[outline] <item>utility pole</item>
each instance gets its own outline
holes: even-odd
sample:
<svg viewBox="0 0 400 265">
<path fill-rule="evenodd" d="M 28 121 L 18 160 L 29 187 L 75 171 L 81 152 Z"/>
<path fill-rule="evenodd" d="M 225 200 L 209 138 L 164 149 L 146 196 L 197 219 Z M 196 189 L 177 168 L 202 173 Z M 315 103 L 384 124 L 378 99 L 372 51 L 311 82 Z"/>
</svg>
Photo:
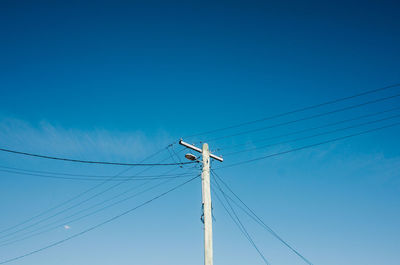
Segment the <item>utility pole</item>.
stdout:
<svg viewBox="0 0 400 265">
<path fill-rule="evenodd" d="M 213 265 L 213 251 L 212 228 L 212 207 L 210 185 L 210 157 L 223 163 L 223 158 L 214 155 L 210 153 L 208 144 L 204 143 L 201 149 L 193 145 L 187 143 L 180 140 L 178 143 L 186 147 L 202 154 L 202 173 L 201 177 L 202 183 L 202 204 L 203 212 L 204 234 L 204 265 Z M 185 157 L 191 160 L 197 160 L 196 157 L 188 153 Z"/>
</svg>

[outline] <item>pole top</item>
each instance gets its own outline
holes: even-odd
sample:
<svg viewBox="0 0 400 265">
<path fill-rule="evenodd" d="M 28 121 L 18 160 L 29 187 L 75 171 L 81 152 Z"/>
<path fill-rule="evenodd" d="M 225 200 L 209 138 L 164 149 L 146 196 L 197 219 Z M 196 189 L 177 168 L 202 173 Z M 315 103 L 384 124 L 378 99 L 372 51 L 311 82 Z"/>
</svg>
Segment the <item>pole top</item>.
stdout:
<svg viewBox="0 0 400 265">
<path fill-rule="evenodd" d="M 184 146 L 197 152 L 202 153 L 202 149 L 199 148 L 194 145 L 185 142 L 181 139 L 180 138 L 179 144 Z M 210 157 L 221 162 L 223 162 L 223 158 L 210 153 Z M 209 144 L 205 143 L 203 145 L 203 149 L 205 146 L 208 150 L 208 145 Z"/>
</svg>

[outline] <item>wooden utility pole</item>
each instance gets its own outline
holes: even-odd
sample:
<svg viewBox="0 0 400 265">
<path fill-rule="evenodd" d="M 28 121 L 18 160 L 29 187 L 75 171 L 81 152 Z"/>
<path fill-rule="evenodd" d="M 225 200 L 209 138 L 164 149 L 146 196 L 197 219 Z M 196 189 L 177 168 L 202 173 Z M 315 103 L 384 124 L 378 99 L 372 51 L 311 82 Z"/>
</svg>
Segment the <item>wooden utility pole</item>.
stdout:
<svg viewBox="0 0 400 265">
<path fill-rule="evenodd" d="M 180 140 L 180 144 L 188 148 L 198 152 L 202 154 L 202 173 L 201 177 L 202 183 L 202 205 L 203 211 L 204 233 L 204 265 L 213 265 L 213 251 L 212 228 L 212 205 L 211 201 L 210 178 L 210 158 L 213 158 L 223 163 L 223 159 L 210 153 L 208 144 L 204 142 L 202 149 L 184 142 Z M 190 158 L 192 156 L 185 156 L 189 159 L 196 160 L 196 157 Z"/>
<path fill-rule="evenodd" d="M 203 203 L 204 225 L 204 256 L 205 260 L 204 265 L 213 265 L 213 259 L 212 224 L 212 217 L 210 183 L 210 157 L 208 144 L 204 142 L 202 152 L 202 159 L 203 163 L 202 168 L 202 199 Z"/>
</svg>

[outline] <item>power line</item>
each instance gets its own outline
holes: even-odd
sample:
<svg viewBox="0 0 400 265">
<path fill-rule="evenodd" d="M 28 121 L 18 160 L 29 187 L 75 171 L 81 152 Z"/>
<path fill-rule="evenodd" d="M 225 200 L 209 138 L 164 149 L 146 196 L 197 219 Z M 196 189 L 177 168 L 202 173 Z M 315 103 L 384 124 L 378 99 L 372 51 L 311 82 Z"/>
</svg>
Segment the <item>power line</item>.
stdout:
<svg viewBox="0 0 400 265">
<path fill-rule="evenodd" d="M 57 225 L 44 230 L 45 231 L 40 231 L 41 230 L 49 226 L 60 222 L 65 221 L 61 223 L 66 223 L 70 224 L 74 222 L 78 221 L 86 217 L 96 213 L 104 209 L 108 208 L 109 207 L 104 207 L 89 214 L 76 218 L 75 219 L 66 221 L 65 219 L 75 216 L 81 213 L 94 208 L 107 202 L 123 195 L 131 191 L 141 187 L 149 183 L 149 181 L 146 182 L 141 184 L 130 189 L 111 198 L 74 213 L 68 216 L 45 225 L 34 230 L 23 234 L 21 236 L 23 237 L 18 239 L 18 235 L 15 237 L 7 239 L 1 242 L 0 243 L 0 247 L 8 245 L 25 240 L 44 233 L 51 231 L 60 227 L 60 224 Z M 158 184 L 153 187 L 160 185 Z M 135 197 L 136 193 L 135 195 L 131 197 Z M 36 233 L 37 231 L 41 232 Z M 24 235 L 29 235 L 27 236 Z"/>
<path fill-rule="evenodd" d="M 184 137 L 187 139 L 197 136 L 204 135 L 226 130 L 240 127 L 260 122 L 277 118 L 300 112 L 317 108 L 322 107 L 327 105 L 331 105 L 339 102 L 355 98 L 370 94 L 376 93 L 382 91 L 387 90 L 391 88 L 398 87 L 400 86 L 400 84 L 395 84 L 371 90 L 349 96 L 344 97 L 329 101 L 309 106 L 278 114 L 247 122 L 242 123 L 221 128 L 216 129 L 195 134 Z"/>
<path fill-rule="evenodd" d="M 244 206 L 247 209 L 245 209 L 236 203 L 236 201 L 232 199 L 229 195 L 225 194 L 230 200 L 250 217 L 270 233 L 277 239 L 292 251 L 305 262 L 310 265 L 314 265 L 312 263 L 283 239 L 271 228 L 258 216 L 256 215 L 254 211 L 249 208 L 240 198 L 227 184 L 227 183 L 212 170 L 212 174 L 237 198 Z M 224 193 L 226 192 L 221 191 Z"/>
<path fill-rule="evenodd" d="M 50 248 L 61 244 L 65 242 L 80 236 L 89 232 L 97 228 L 113 221 L 134 211 L 170 193 L 187 184 L 197 178 L 197 176 L 196 176 L 187 181 L 184 182 L 178 185 L 143 203 L 139 204 L 139 205 L 111 218 L 108 219 L 98 224 L 80 232 L 73 235 L 62 240 L 57 241 L 44 247 L 38 249 L 19 256 L 9 259 L 0 262 L 0 264 L 4 264 L 21 259 L 28 256 L 32 255 Z"/>
<path fill-rule="evenodd" d="M 376 120 L 361 123 L 345 127 L 339 128 L 329 131 L 327 131 L 307 136 L 297 138 L 289 140 L 271 144 L 256 147 L 237 151 L 225 154 L 225 156 L 227 156 L 245 152 L 247 152 L 273 146 L 289 143 L 296 142 L 302 140 L 318 137 L 324 135 L 330 134 L 342 131 L 359 127 L 372 124 L 381 122 L 400 117 L 400 115 L 396 115 L 392 116 Z"/>
<path fill-rule="evenodd" d="M 20 171 L 29 173 L 33 173 L 49 175 L 56 175 L 65 176 L 76 177 L 91 178 L 108 179 L 112 178 L 113 179 L 129 179 L 151 177 L 157 177 L 162 175 L 139 175 L 141 176 L 135 175 L 120 176 L 110 175 L 105 175 L 85 174 L 76 174 L 63 172 L 49 171 L 44 171 L 28 169 L 16 168 L 17 167 L 0 166 L 0 168 L 10 170 Z M 167 176 L 169 175 L 165 175 L 163 176 Z"/>
<path fill-rule="evenodd" d="M 0 239 L 2 239 L 16 234 L 22 231 L 24 231 L 41 223 L 45 222 L 50 219 L 60 215 L 72 209 L 76 208 L 85 203 L 109 191 L 121 185 L 127 181 L 129 180 L 123 180 L 111 186 L 106 189 L 99 192 L 82 201 L 76 203 L 70 206 L 65 209 L 59 211 L 45 218 L 39 220 L 29 225 L 19 229 L 13 232 L 0 236 Z M 171 169 L 174 170 L 176 169 Z"/>
<path fill-rule="evenodd" d="M 242 161 L 225 166 L 219 167 L 215 169 L 219 169 L 231 167 L 240 165 L 265 159 L 281 155 L 297 151 L 310 148 L 329 143 L 334 142 L 361 135 L 380 130 L 400 125 L 400 123 L 394 123 L 392 124 L 372 129 L 363 131 L 358 133 L 348 135 L 324 141 L 313 144 L 308 145 L 297 148 L 292 149 L 285 151 L 280 152 L 247 160 Z"/>
<path fill-rule="evenodd" d="M 195 163 L 196 162 L 191 162 L 171 163 L 151 163 L 147 164 L 139 163 L 127 163 L 113 162 L 95 161 L 83 160 L 64 158 L 56 157 L 45 155 L 36 154 L 24 152 L 13 150 L 8 149 L 0 148 L 0 151 L 16 154 L 47 159 L 64 161 L 71 162 L 81 163 L 92 164 L 114 165 L 123 166 L 167 166 L 182 165 Z"/>
<path fill-rule="evenodd" d="M 85 200 L 80 202 L 52 215 L 37 222 L 28 226 L 13 232 L 1 237 L 0 238 L 8 237 L 25 230 L 36 225 L 37 224 L 42 223 L 71 209 L 78 207 L 84 203 L 108 191 L 125 182 L 126 181 L 121 181 L 121 182 L 102 191 L 90 197 Z M 94 208 L 102 204 L 106 203 L 127 193 L 135 189 L 145 185 L 153 181 L 153 178 L 140 185 L 132 187 L 125 191 L 94 205 L 87 208 L 74 213 L 57 221 L 53 222 L 42 227 L 36 229 L 24 234 L 30 234 L 33 232 L 38 231 L 44 228 L 48 225 L 51 225 L 64 220 L 68 218 L 72 217 L 78 214 Z M 73 220 L 76 221 L 96 213 L 99 211 L 95 211 L 84 216 Z M 184 173 L 179 175 L 179 178 L 189 177 L 187 176 L 192 174 L 188 173 Z M 171 181 L 175 178 L 171 177 L 166 181 Z M 109 207 L 107 206 L 99 210 L 100 211 Z M 7 241 L 12 240 L 13 238 L 9 239 L 4 240 Z M 118 203 L 113 203 L 113 204 L 109 206 L 112 206 Z M 132 196 L 127 198 L 128 199 L 136 196 Z M 168 171 L 171 171 L 176 169 L 173 169 Z M 125 199 L 120 202 L 127 200 Z M 183 174 L 188 174 L 186 176 Z M 154 186 L 155 188 L 158 184 Z"/>
<path fill-rule="evenodd" d="M 128 181 L 129 180 L 121 180 L 121 181 L 111 186 L 104 190 L 98 192 L 82 201 L 76 203 L 70 206 L 51 215 L 37 221 L 29 225 L 4 235 L 0 236 L 0 239 L 12 236 L 18 233 L 26 230 L 37 225 L 62 214 L 72 209 L 76 208 L 89 201 L 113 189 Z M 165 173 L 169 173 L 172 171 L 177 169 L 178 168 L 174 168 L 169 170 Z M 140 172 L 141 173 L 149 169 L 148 167 Z M 110 200 L 112 199 L 108 199 L 108 201 Z M 10 239 L 5 239 L 8 240 Z"/>
<path fill-rule="evenodd" d="M 4 172 L 13 174 L 30 176 L 34 176 L 42 178 L 59 179 L 65 180 L 84 181 L 103 181 L 107 179 L 111 177 L 72 177 L 59 176 L 47 175 L 35 173 L 26 172 L 26 169 L 24 172 L 20 172 L 11 170 L 4 169 L 0 169 L 0 172 Z M 183 174 L 169 174 L 151 175 L 124 177 L 119 177 L 113 178 L 108 181 L 121 181 L 125 180 L 132 181 L 155 180 L 172 178 L 176 178 L 188 176 L 189 173 L 185 173 Z M 2 167 L 0 166 L 0 168 L 4 168 Z"/>
<path fill-rule="evenodd" d="M 94 186 L 87 189 L 73 197 L 59 204 L 41 212 L 40 213 L 12 226 L 7 228 L 0 231 L 0 234 L 11 230 L 27 223 L 40 217 L 73 201 L 77 199 L 102 186 L 107 183 L 112 179 L 121 175 L 131 169 L 131 166 L 130 168 L 126 168 L 114 176 L 109 178 L 98 184 Z M 142 162 L 143 162 L 154 157 L 158 155 L 162 152 L 169 147 L 164 147 L 147 157 L 142 160 Z M 149 167 L 139 172 L 139 174 L 145 172 L 145 171 L 150 169 L 152 167 Z"/>
<path fill-rule="evenodd" d="M 177 158 L 180 163 L 182 163 L 182 161 L 179 155 L 178 156 L 179 151 L 178 153 L 174 148 L 173 145 L 171 145 L 171 149 L 174 154 Z"/>
<path fill-rule="evenodd" d="M 218 188 L 225 199 L 225 200 L 232 212 L 233 213 L 231 213 L 219 197 L 216 191 L 212 188 L 217 199 L 221 204 L 230 217 L 239 229 L 249 242 L 255 249 L 263 260 L 265 264 L 270 264 L 263 254 L 257 246 L 252 238 L 241 221 L 231 205 L 225 196 L 216 180 L 214 178 L 214 181 L 217 185 Z"/>
<path fill-rule="evenodd" d="M 400 96 L 400 94 L 390 96 L 381 98 L 370 101 L 365 102 L 350 106 L 341 108 L 331 111 L 329 111 L 313 115 L 298 119 L 275 124 L 263 127 L 245 131 L 240 132 L 224 136 L 222 136 L 210 139 L 207 141 L 214 141 L 233 137 L 260 131 L 264 130 L 283 126 L 295 123 L 300 122 L 325 116 L 353 109 L 380 102 L 398 97 Z"/>
<path fill-rule="evenodd" d="M 281 138 L 306 132 L 324 128 L 334 126 L 339 124 L 346 123 L 352 121 L 366 118 L 376 116 L 397 110 L 399 110 L 400 108 L 393 108 L 387 110 L 376 112 L 375 113 L 362 115 L 348 119 L 338 121 L 330 123 L 329 123 L 319 126 L 308 128 L 296 131 L 278 135 L 273 136 L 254 140 L 253 139 L 251 143 L 255 143 L 262 142 L 268 140 L 278 139 Z M 243 144 L 238 144 L 234 145 L 231 145 L 224 147 L 219 148 L 219 150 L 226 150 L 235 148 L 241 146 L 243 146 Z"/>
<path fill-rule="evenodd" d="M 146 185 L 151 182 L 148 181 L 138 186 L 136 186 L 124 192 L 91 206 L 55 221 L 45 225 L 27 233 L 23 234 L 21 238 L 16 237 L 8 239 L 0 243 L 0 247 L 8 245 L 28 239 L 54 230 L 59 228 L 60 224 L 64 224 L 66 223 L 70 224 L 78 221 L 98 213 L 116 205 L 131 199 L 147 192 L 167 183 L 172 181 L 172 179 L 168 179 L 139 192 L 129 195 L 129 196 L 117 201 L 96 210 L 86 214 L 70 220 L 67 219 L 70 218 L 97 207 L 97 206 L 102 205 L 123 195 L 131 191 Z"/>
<path fill-rule="evenodd" d="M 176 162 L 175 158 L 170 149 L 168 147 L 167 150 L 169 154 L 172 161 Z"/>
</svg>

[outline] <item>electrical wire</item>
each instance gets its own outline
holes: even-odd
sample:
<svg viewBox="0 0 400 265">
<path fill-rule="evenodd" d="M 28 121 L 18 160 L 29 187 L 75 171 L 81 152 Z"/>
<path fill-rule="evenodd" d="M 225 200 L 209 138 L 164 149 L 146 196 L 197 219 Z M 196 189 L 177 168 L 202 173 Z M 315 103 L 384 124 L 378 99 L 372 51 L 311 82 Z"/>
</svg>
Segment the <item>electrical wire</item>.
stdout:
<svg viewBox="0 0 400 265">
<path fill-rule="evenodd" d="M 209 142 L 224 139 L 231 138 L 233 137 L 251 133 L 261 131 L 268 129 L 275 128 L 295 123 L 313 119 L 333 114 L 353 109 L 380 102 L 387 100 L 389 100 L 400 96 L 400 94 L 390 96 L 381 98 L 370 101 L 365 102 L 341 108 L 334 110 L 316 114 L 298 119 L 275 124 L 258 128 L 227 135 L 214 138 L 208 140 Z"/>
<path fill-rule="evenodd" d="M 362 119 L 380 115 L 386 113 L 398 110 L 400 110 L 400 108 L 396 107 L 398 108 L 394 108 L 369 114 L 362 115 L 348 119 L 342 120 L 335 122 L 329 123 L 319 126 L 304 129 L 296 131 L 278 135 L 273 136 L 259 139 L 250 141 L 252 144 L 255 143 L 263 142 L 267 140 L 270 140 L 277 139 L 289 136 L 307 132 L 315 130 L 333 126 L 348 122 Z M 232 145 L 225 146 L 218 148 L 219 152 L 221 150 L 226 150 L 233 149 L 237 147 L 241 147 L 244 145 L 242 144 L 236 144 Z"/>
<path fill-rule="evenodd" d="M 84 209 L 74 213 L 68 216 L 45 225 L 34 230 L 23 234 L 22 235 L 7 239 L 1 242 L 0 243 L 0 247 L 2 247 L 8 245 L 28 239 L 38 235 L 44 234 L 44 233 L 52 231 L 60 227 L 60 223 L 55 226 L 49 228 L 47 227 L 60 222 L 70 224 L 76 221 L 78 221 L 84 218 L 93 214 L 97 213 L 97 211 L 93 212 L 92 214 L 88 214 L 72 220 L 68 220 L 68 218 L 73 217 L 81 213 L 96 207 L 105 203 L 111 200 L 121 196 L 131 191 L 141 187 L 147 184 L 149 182 L 145 182 L 126 191 L 117 195 L 110 199 L 108 199 Z M 48 228 L 43 231 L 40 231 L 44 228 Z M 158 186 L 159 184 L 155 185 Z M 103 208 L 106 209 L 106 207 Z"/>
<path fill-rule="evenodd" d="M 180 165 L 191 164 L 195 162 L 170 163 L 151 163 L 147 164 L 139 163 L 127 163 L 113 162 L 95 161 L 83 160 L 64 158 L 57 157 L 45 155 L 36 154 L 24 152 L 13 150 L 2 148 L 0 148 L 0 151 L 16 154 L 34 157 L 47 159 L 64 161 L 71 162 L 81 163 L 92 164 L 114 165 L 123 166 L 169 166 Z"/>
<path fill-rule="evenodd" d="M 0 240 L 7 237 L 12 236 L 22 231 L 24 231 L 28 229 L 46 221 L 62 214 L 72 209 L 76 208 L 89 201 L 113 189 L 121 185 L 127 181 L 129 180 L 121 180 L 121 181 L 109 187 L 108 188 L 97 193 L 84 200 L 74 204 L 65 209 L 59 211 L 51 215 L 37 221 L 31 224 L 17 230 L 13 232 L 0 236 Z M 168 173 L 176 169 L 175 167 L 167 172 Z"/>
<path fill-rule="evenodd" d="M 400 123 L 394 123 L 389 125 L 371 129 L 367 130 L 361 132 L 348 135 L 331 139 L 330 140 L 322 141 L 317 143 L 304 146 L 301 147 L 288 150 L 263 156 L 252 159 L 242 161 L 225 166 L 222 166 L 215 169 L 218 169 L 227 168 L 236 166 L 244 164 L 261 160 L 293 152 L 302 150 L 314 147 L 321 145 L 338 141 L 346 139 L 365 134 L 389 128 L 400 125 Z"/>
<path fill-rule="evenodd" d="M 59 228 L 61 224 L 71 224 L 98 213 L 116 205 L 124 202 L 147 192 L 172 181 L 172 179 L 169 179 L 156 184 L 142 191 L 129 195 L 129 196 L 105 206 L 101 208 L 86 214 L 70 220 L 67 219 L 70 218 L 97 207 L 117 198 L 133 190 L 135 190 L 151 182 L 149 181 L 138 186 L 135 186 L 124 192 L 116 195 L 111 198 L 104 200 L 96 204 L 81 210 L 72 214 L 68 216 L 52 222 L 22 235 L 0 242 L 0 247 L 12 244 L 26 240 L 31 238 L 54 230 Z"/>
<path fill-rule="evenodd" d="M 234 210 L 232 206 L 227 199 L 224 194 L 221 190 L 218 184 L 215 180 L 214 181 L 217 185 L 225 199 L 225 200 L 229 207 L 232 212 L 233 213 L 231 213 L 219 197 L 216 191 L 212 188 L 212 190 L 217 199 L 223 207 L 233 221 L 242 233 L 253 247 L 258 253 L 264 262 L 264 263 L 268 265 L 270 264 L 263 254 L 257 246 L 254 241 L 250 235 Z"/>
<path fill-rule="evenodd" d="M 175 158 L 173 154 L 169 148 L 167 150 L 169 154 L 172 161 L 176 162 Z"/>
<path fill-rule="evenodd" d="M 46 225 L 46 226 L 39 228 L 24 234 L 30 234 L 33 232 L 41 230 L 41 228 L 45 228 L 48 225 L 63 221 L 68 218 L 71 217 L 78 215 L 78 214 L 94 208 L 98 206 L 99 205 L 104 204 L 123 195 L 144 185 L 146 185 L 152 182 L 153 182 L 152 178 L 151 180 L 146 180 L 148 181 L 141 184 L 142 185 L 132 187 L 125 191 L 105 200 L 101 202 L 91 206 L 83 210 L 81 210 L 59 220 Z M 80 205 L 98 196 L 98 194 L 95 194 L 95 195 L 89 198 L 85 201 L 79 203 L 79 205 L 74 205 L 64 210 L 46 218 L 30 226 L 10 234 L 2 237 L 10 236 L 11 234 L 11 236 L 20 231 L 26 230 L 27 229 L 39 223 L 45 222 L 46 221 L 56 216 Z M 178 177 L 180 178 L 184 178 L 189 176 L 193 174 L 190 173 L 185 173 Z M 173 179 L 174 178 L 170 178 L 166 181 L 172 181 Z M 84 216 L 84 217 L 92 215 L 92 214 L 88 214 Z M 13 238 L 9 239 L 4 240 L 7 241 L 12 240 Z M 99 212 L 95 211 L 93 214 Z M 79 220 L 83 218 L 78 218 Z M 189 168 L 189 170 L 191 169 L 193 168 Z M 107 208 L 109 207 L 104 207 Z"/>
<path fill-rule="evenodd" d="M 265 145 L 252 148 L 245 149 L 225 154 L 224 155 L 224 156 L 228 156 L 245 152 L 254 151 L 254 150 L 263 149 L 267 147 L 275 146 L 283 144 L 296 142 L 302 140 L 318 137 L 320 136 L 334 133 L 347 130 L 356 128 L 372 124 L 381 122 L 400 117 L 400 115 L 394 115 L 392 116 L 376 120 L 365 122 L 345 127 L 340 128 L 315 134 L 306 136 L 293 139 L 276 143 Z"/>
<path fill-rule="evenodd" d="M 195 177 L 190 179 L 164 192 L 159 195 L 152 198 L 142 203 L 137 206 L 119 214 L 100 223 L 87 229 L 63 239 L 38 249 L 16 257 L 11 258 L 6 260 L 0 261 L 0 264 L 4 264 L 21 259 L 45 250 L 50 248 L 61 244 L 72 239 L 76 238 L 93 230 L 99 227 L 109 223 L 134 211 L 168 194 L 189 183 L 199 177 Z"/>
<path fill-rule="evenodd" d="M 278 114 L 251 121 L 245 122 L 238 124 L 225 127 L 207 131 L 191 135 L 185 137 L 185 139 L 191 138 L 197 136 L 205 135 L 218 132 L 253 124 L 273 119 L 278 118 L 292 114 L 309 110 L 333 104 L 355 98 L 379 92 L 400 86 L 400 84 L 395 84 L 383 87 L 366 91 L 361 93 L 356 94 L 321 103 L 309 106 Z"/>
<path fill-rule="evenodd" d="M 4 235 L 0 236 L 0 240 L 1 239 L 14 236 L 19 233 L 33 227 L 37 225 L 67 212 L 68 211 L 78 207 L 87 202 L 111 190 L 119 186 L 129 180 L 122 180 L 111 186 L 106 189 L 99 192 L 82 201 L 76 203 L 51 215 L 41 219 L 31 224 L 21 228 L 17 230 Z M 172 172 L 172 171 L 177 169 L 178 168 L 173 168 L 164 173 L 166 174 Z M 150 168 L 146 168 L 139 173 L 141 173 L 149 169 Z M 6 241 L 11 239 L 5 239 Z M 164 158 L 162 161 L 165 160 Z"/>
<path fill-rule="evenodd" d="M 84 181 L 103 181 L 110 177 L 85 177 L 72 177 L 56 176 L 39 174 L 37 173 L 21 172 L 10 170 L 4 169 L 0 169 L 0 172 L 2 172 L 20 175 L 30 176 L 34 176 L 42 178 L 59 179 L 65 180 Z M 184 173 L 186 174 L 173 174 L 147 175 L 141 176 L 123 177 L 119 177 L 113 178 L 108 181 L 124 181 L 122 180 L 132 181 L 155 180 L 173 178 L 178 178 L 187 176 L 188 174 Z M 1 165 L 0 168 L 2 168 Z"/>
<path fill-rule="evenodd" d="M 107 179 L 111 179 L 109 178 L 116 179 L 129 179 L 151 177 L 158 177 L 162 175 L 139 175 L 141 176 L 136 175 L 120 176 L 120 177 L 113 175 L 103 175 L 83 174 L 76 174 L 63 172 L 49 171 L 42 171 L 29 169 L 25 169 L 13 167 L 4 166 L 0 165 L 0 168 L 10 170 L 20 171 L 29 173 L 33 173 L 49 175 L 55 175 L 64 176 L 77 177 L 90 178 Z M 169 175 L 165 175 L 163 176 L 167 176 Z"/>
<path fill-rule="evenodd" d="M 179 155 L 177 154 L 180 153 L 176 151 L 172 145 L 171 148 L 171 149 L 174 154 L 180 163 L 182 163 L 182 161 Z"/>
<path fill-rule="evenodd" d="M 234 203 L 239 208 L 243 211 L 251 218 L 265 229 L 277 239 L 287 247 L 300 258 L 306 263 L 310 265 L 314 265 L 311 262 L 295 249 L 287 242 L 283 239 L 270 227 L 258 216 L 256 215 L 254 211 L 247 206 L 240 198 L 227 184 L 220 176 L 213 171 L 215 170 L 211 170 L 211 172 L 215 178 L 219 180 L 236 198 L 246 209 L 245 209 L 241 206 L 233 199 L 227 194 L 223 191 L 221 192 L 225 193 L 226 197 Z"/>
<path fill-rule="evenodd" d="M 107 183 L 115 177 L 116 177 L 120 176 L 132 168 L 130 167 L 131 168 L 126 168 L 124 169 L 114 176 L 109 178 L 98 184 L 94 186 L 89 188 L 69 199 L 64 201 L 61 203 L 41 212 L 40 213 L 14 225 L 0 231 L 0 234 L 4 234 L 3 233 L 11 230 L 27 223 L 34 220 L 63 206 L 71 202 L 76 200 L 94 190 L 102 186 Z M 154 157 L 158 155 L 162 152 L 169 147 L 164 147 L 147 157 L 142 160 L 142 162 L 143 162 Z M 144 172 L 150 169 L 151 167 L 143 169 L 139 174 Z"/>
</svg>

